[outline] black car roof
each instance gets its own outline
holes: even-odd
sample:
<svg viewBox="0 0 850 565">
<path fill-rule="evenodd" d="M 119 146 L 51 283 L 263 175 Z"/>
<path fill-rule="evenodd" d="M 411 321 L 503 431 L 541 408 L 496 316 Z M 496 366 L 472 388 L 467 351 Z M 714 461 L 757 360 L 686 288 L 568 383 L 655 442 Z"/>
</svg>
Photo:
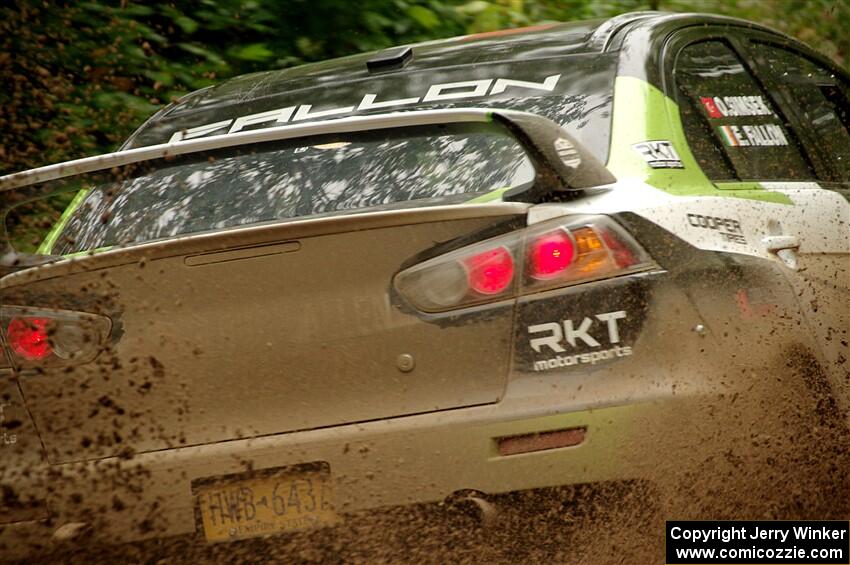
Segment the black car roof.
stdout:
<svg viewBox="0 0 850 565">
<path fill-rule="evenodd" d="M 545 24 L 535 26 L 449 38 L 410 45 L 414 55 L 399 73 L 434 70 L 448 67 L 457 68 L 466 65 L 479 65 L 501 61 L 531 61 L 573 55 L 600 53 L 617 48 L 614 39 L 619 32 L 650 28 L 655 31 L 710 24 L 743 26 L 769 31 L 773 30 L 742 20 L 720 16 L 657 12 L 634 12 L 607 19 Z M 378 76 L 367 68 L 367 62 L 383 52 L 371 52 L 283 69 L 242 75 L 189 94 L 157 113 L 128 140 L 129 144 L 148 127 L 200 112 L 242 104 L 286 91 L 328 87 Z"/>
<path fill-rule="evenodd" d="M 605 49 L 608 38 L 626 24 L 660 14 L 655 12 L 638 12 L 607 19 L 545 24 L 525 28 L 504 30 L 431 41 L 411 45 L 414 56 L 404 68 L 404 72 L 510 60 L 529 60 L 583 53 L 599 52 Z M 173 116 L 194 110 L 243 102 L 251 98 L 259 98 L 282 89 L 290 90 L 364 79 L 371 75 L 366 63 L 380 52 L 369 52 L 285 69 L 246 74 L 189 94 L 157 117 Z"/>
</svg>

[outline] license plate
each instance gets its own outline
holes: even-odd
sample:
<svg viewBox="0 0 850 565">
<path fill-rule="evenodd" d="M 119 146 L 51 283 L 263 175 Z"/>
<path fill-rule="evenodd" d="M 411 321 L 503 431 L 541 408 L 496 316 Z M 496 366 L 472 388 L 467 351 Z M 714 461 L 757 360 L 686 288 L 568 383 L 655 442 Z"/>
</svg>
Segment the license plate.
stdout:
<svg viewBox="0 0 850 565">
<path fill-rule="evenodd" d="M 326 464 L 312 464 L 276 470 L 267 470 L 253 473 L 249 476 L 241 475 L 202 480 L 193 483 L 193 490 L 203 526 L 205 537 L 208 542 L 230 541 L 331 525 L 337 520 L 332 501 L 332 489 L 329 468 Z"/>
</svg>

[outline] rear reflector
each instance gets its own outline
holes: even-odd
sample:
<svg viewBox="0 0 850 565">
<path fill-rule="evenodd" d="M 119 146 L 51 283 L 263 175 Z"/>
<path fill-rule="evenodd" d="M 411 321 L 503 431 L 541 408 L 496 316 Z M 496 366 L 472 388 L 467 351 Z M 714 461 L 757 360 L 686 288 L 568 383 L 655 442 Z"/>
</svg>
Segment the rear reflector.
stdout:
<svg viewBox="0 0 850 565">
<path fill-rule="evenodd" d="M 579 427 L 538 433 L 504 437 L 496 439 L 499 456 L 506 456 L 575 446 L 581 444 L 584 440 L 587 428 Z"/>
<path fill-rule="evenodd" d="M 438 312 L 507 299 L 522 295 L 630 273 L 655 267 L 651 258 L 621 226 L 606 216 L 568 216 L 538 224 L 494 238 L 467 246 L 412 266 L 397 274 L 394 283 L 397 290 L 416 308 L 425 312 Z"/>
</svg>

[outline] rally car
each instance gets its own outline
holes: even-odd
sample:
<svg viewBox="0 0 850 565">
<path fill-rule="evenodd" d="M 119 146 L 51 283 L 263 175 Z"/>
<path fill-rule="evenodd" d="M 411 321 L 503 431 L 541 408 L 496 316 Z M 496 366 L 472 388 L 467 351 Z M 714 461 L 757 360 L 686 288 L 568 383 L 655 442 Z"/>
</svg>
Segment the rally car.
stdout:
<svg viewBox="0 0 850 565">
<path fill-rule="evenodd" d="M 782 491 L 788 508 L 804 513 L 828 495 L 803 488 L 821 463 L 836 464 L 824 428 L 840 443 L 848 403 L 847 378 L 850 143 L 847 75 L 833 63 L 791 38 L 745 21 L 694 14 L 636 13 L 601 21 L 556 24 L 431 42 L 294 68 L 239 77 L 187 96 L 152 116 L 117 152 L 0 177 L 4 205 L 71 191 L 75 198 L 34 256 L 7 249 L 3 261 L 0 366 L 2 402 L 2 540 L 10 550 L 26 539 L 68 539 L 82 532 L 112 541 L 174 535 L 224 542 L 333 524 L 363 510 L 446 500 L 459 492 L 476 498 L 563 485 L 641 479 L 658 484 L 665 502 L 704 480 L 718 500 L 727 486 L 737 517 L 786 515 L 766 494 Z M 742 516 L 744 498 L 757 508 Z M 805 476 L 783 483 L 794 469 Z"/>
</svg>

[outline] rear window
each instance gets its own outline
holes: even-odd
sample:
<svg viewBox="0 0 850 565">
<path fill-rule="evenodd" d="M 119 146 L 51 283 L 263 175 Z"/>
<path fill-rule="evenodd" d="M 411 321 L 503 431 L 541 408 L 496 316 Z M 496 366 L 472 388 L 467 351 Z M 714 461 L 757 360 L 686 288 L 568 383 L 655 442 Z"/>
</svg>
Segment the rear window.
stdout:
<svg viewBox="0 0 850 565">
<path fill-rule="evenodd" d="M 293 218 L 393 208 L 458 203 L 501 189 L 528 186 L 534 179 L 535 170 L 521 146 L 496 124 L 464 124 L 448 126 L 433 126 L 319 137 L 247 147 L 170 159 L 156 169 L 113 180 L 106 177 L 63 181 L 81 186 L 80 198 L 52 238 L 56 241 L 46 253 L 64 254 L 265 222 L 276 222 Z"/>
</svg>

